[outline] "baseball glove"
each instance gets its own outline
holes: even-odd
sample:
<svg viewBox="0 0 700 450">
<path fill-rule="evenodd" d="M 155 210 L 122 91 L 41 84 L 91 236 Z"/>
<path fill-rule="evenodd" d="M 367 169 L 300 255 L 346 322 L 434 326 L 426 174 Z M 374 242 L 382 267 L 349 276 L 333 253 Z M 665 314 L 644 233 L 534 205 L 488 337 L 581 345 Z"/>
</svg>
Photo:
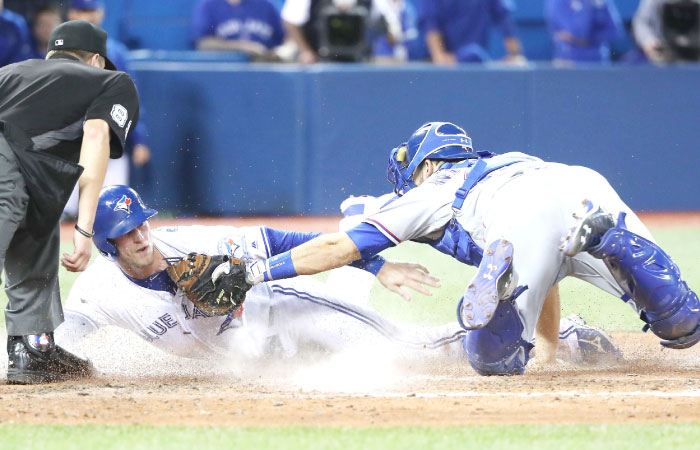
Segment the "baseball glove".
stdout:
<svg viewBox="0 0 700 450">
<path fill-rule="evenodd" d="M 169 276 L 177 286 L 194 305 L 206 314 L 219 316 L 231 314 L 243 304 L 247 291 L 253 286 L 246 282 L 246 274 L 245 265 L 241 260 L 224 255 L 209 256 L 204 254 L 190 253 L 184 258 L 167 258 L 169 265 L 167 272 Z"/>
</svg>

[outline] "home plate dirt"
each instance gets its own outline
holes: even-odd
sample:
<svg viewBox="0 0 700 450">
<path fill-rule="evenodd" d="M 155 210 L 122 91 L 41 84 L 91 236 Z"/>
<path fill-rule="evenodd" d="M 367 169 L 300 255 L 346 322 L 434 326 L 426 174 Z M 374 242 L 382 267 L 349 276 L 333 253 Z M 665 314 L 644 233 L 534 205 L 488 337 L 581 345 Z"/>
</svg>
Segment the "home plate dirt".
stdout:
<svg viewBox="0 0 700 450">
<path fill-rule="evenodd" d="M 86 342 L 92 359 L 101 373 L 91 380 L 36 386 L 13 386 L 0 383 L 0 423 L 117 424 L 163 425 L 167 424 L 253 426 L 279 425 L 340 426 L 442 426 L 472 424 L 535 423 L 567 423 L 696 422 L 700 420 L 700 345 L 684 351 L 662 350 L 653 334 L 613 333 L 625 356 L 625 361 L 617 366 L 605 368 L 560 366 L 544 368 L 530 367 L 526 375 L 515 377 L 481 377 L 471 370 L 465 360 L 441 358 L 388 361 L 360 354 L 342 358 L 303 358 L 254 366 L 216 360 L 189 360 L 167 356 L 119 330 L 107 328 Z M 95 353 L 104 344 L 105 351 Z"/>
</svg>

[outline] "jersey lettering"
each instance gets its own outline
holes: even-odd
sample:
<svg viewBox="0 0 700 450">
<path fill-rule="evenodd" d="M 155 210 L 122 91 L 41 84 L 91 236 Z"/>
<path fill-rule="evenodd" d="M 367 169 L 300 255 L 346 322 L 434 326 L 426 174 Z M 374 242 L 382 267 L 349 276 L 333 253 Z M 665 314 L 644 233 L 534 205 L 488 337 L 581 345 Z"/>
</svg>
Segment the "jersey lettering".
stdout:
<svg viewBox="0 0 700 450">
<path fill-rule="evenodd" d="M 168 330 L 168 329 L 173 328 L 178 325 L 178 321 L 174 320 L 170 314 L 165 314 L 161 316 L 149 326 L 147 328 L 154 334 L 158 336 L 164 335 Z"/>
<path fill-rule="evenodd" d="M 163 335 L 168 331 L 167 327 L 162 324 L 161 323 L 156 321 L 151 325 L 147 327 L 151 332 L 159 336 Z"/>
<path fill-rule="evenodd" d="M 211 317 L 205 313 L 195 306 L 193 306 L 193 308 L 192 319 L 196 319 L 200 317 L 204 318 Z"/>
</svg>

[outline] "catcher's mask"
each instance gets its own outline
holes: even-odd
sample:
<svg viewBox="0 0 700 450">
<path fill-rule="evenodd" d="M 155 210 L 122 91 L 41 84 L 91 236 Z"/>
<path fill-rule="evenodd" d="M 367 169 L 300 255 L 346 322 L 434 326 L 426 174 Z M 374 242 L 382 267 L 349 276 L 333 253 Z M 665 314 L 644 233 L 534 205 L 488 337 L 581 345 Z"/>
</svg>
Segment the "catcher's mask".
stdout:
<svg viewBox="0 0 700 450">
<path fill-rule="evenodd" d="M 100 253 L 109 260 L 114 261 L 119 257 L 119 251 L 110 240 L 126 234 L 157 214 L 157 211 L 146 207 L 138 193 L 130 187 L 122 185 L 105 186 L 100 192 L 94 224 L 94 233 L 93 240 Z"/>
<path fill-rule="evenodd" d="M 407 143 L 393 149 L 390 154 L 387 172 L 387 178 L 394 187 L 394 192 L 400 196 L 416 186 L 413 180 L 413 175 L 418 166 L 426 159 L 453 161 L 479 157 L 473 151 L 471 139 L 463 129 L 452 123 L 446 122 L 430 122 L 423 125 L 412 134 Z"/>
</svg>

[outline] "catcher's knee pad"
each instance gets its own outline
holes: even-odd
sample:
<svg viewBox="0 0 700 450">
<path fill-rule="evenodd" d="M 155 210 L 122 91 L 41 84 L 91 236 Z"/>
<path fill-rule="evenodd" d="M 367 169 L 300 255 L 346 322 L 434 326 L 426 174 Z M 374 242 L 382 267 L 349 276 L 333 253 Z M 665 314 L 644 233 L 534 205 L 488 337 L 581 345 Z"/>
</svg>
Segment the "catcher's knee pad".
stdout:
<svg viewBox="0 0 700 450">
<path fill-rule="evenodd" d="M 623 212 L 618 220 L 618 225 L 605 233 L 599 244 L 588 250 L 593 256 L 603 260 L 641 317 L 654 334 L 663 339 L 662 345 L 672 348 L 687 348 L 700 341 L 700 302 L 697 296 L 682 279 L 678 268 L 669 256 L 656 244 L 626 229 Z"/>
<path fill-rule="evenodd" d="M 516 305 L 509 301 L 501 301 L 498 306 L 493 318 L 487 325 L 482 328 L 470 331 L 463 339 L 463 347 L 473 369 L 482 375 L 523 375 L 533 345 L 521 338 L 524 327 L 521 320 L 517 313 Z"/>
</svg>

